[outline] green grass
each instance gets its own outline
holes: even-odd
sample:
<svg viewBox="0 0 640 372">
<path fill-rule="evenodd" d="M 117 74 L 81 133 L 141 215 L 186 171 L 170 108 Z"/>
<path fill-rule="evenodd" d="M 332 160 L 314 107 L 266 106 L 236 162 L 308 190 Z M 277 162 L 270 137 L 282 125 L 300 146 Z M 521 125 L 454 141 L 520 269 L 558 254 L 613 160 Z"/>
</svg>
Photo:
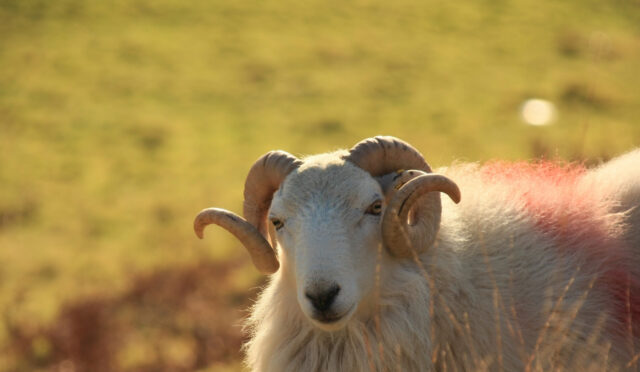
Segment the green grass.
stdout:
<svg viewBox="0 0 640 372">
<path fill-rule="evenodd" d="M 366 136 L 391 134 L 412 142 L 436 167 L 455 160 L 524 159 L 539 155 L 591 160 L 609 157 L 640 145 L 640 35 L 640 4 L 632 1 L 421 1 L 297 2 L 139 0 L 135 1 L 59 0 L 0 0 L 0 263 L 0 308 L 15 322 L 44 325 L 56 318 L 61 305 L 96 293 L 118 293 L 126 288 L 132 275 L 166 266 L 244 256 L 230 235 L 212 228 L 202 243 L 191 232 L 191 219 L 201 208 L 213 205 L 239 211 L 244 177 L 253 160 L 268 150 L 281 148 L 298 155 L 348 147 Z M 519 117 L 519 106 L 528 97 L 542 97 L 556 103 L 560 115 L 554 125 L 542 128 L 524 126 Z M 10 339 L 6 328 L 0 327 L 0 345 Z"/>
</svg>

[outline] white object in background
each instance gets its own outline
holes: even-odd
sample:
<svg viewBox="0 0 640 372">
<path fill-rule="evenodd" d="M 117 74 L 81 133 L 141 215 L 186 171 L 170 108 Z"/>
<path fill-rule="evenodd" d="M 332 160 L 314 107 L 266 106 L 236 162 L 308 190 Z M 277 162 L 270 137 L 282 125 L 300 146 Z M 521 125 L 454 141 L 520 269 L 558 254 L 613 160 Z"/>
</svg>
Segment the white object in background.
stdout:
<svg viewBox="0 0 640 372">
<path fill-rule="evenodd" d="M 530 99 L 525 101 L 522 106 L 521 113 L 523 119 L 528 125 L 542 126 L 551 124 L 555 118 L 556 114 L 555 106 L 550 101 L 534 98 L 536 99 Z"/>
</svg>

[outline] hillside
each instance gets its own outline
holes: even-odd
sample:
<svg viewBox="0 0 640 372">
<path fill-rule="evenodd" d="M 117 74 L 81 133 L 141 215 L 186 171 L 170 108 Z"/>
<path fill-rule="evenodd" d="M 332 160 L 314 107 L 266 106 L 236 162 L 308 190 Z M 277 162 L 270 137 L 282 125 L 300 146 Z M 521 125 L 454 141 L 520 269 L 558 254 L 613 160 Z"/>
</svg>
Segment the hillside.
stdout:
<svg viewBox="0 0 640 372">
<path fill-rule="evenodd" d="M 134 294 L 145 279 L 166 271 L 217 278 L 199 265 L 235 268 L 215 283 L 229 293 L 205 295 L 204 307 L 218 304 L 234 318 L 246 300 L 238 300 L 261 280 L 236 242 L 226 232 L 212 229 L 205 241 L 197 241 L 191 229 L 192 218 L 201 208 L 213 205 L 240 211 L 243 180 L 253 160 L 268 150 L 280 148 L 298 155 L 348 147 L 366 136 L 391 134 L 412 142 L 436 166 L 459 160 L 558 158 L 593 163 L 640 146 L 640 4 L 636 1 L 421 1 L 298 2 L 138 0 L 134 1 L 62 0 L 0 0 L 0 307 L 4 321 L 0 328 L 0 363 L 10 371 L 52 370 L 76 359 L 58 343 L 52 327 L 74 308 L 92 300 L 126 318 L 133 337 L 111 351 L 115 370 L 159 370 L 189 370 L 210 367 L 215 360 L 236 369 L 238 354 L 197 358 L 194 345 L 214 346 L 199 341 L 193 327 L 166 315 L 157 323 L 126 317 L 141 311 Z M 526 126 L 519 115 L 522 102 L 535 96 L 554 102 L 558 116 L 552 125 L 541 127 Z M 176 328 L 177 335 L 159 346 L 145 343 L 164 331 L 162 323 Z M 167 311 L 192 319 L 194 310 L 177 300 Z M 206 331 L 222 326 L 208 323 Z"/>
</svg>

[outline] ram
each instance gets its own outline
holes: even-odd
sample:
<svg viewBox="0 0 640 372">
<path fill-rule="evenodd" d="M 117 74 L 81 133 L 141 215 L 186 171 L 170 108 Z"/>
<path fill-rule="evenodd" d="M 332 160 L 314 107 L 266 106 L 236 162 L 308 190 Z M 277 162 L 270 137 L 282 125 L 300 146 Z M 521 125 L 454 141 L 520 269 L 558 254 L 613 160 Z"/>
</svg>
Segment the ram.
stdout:
<svg viewBox="0 0 640 372">
<path fill-rule="evenodd" d="M 640 340 L 640 149 L 593 169 L 547 162 L 517 163 L 459 164 L 433 172 L 416 148 L 394 137 L 373 137 L 349 149 L 299 159 L 283 151 L 271 151 L 259 159 L 250 170 L 244 187 L 244 219 L 228 211 L 214 208 L 204 209 L 193 224 L 200 238 L 206 225 L 214 223 L 230 231 L 246 246 L 256 267 L 270 276 L 245 326 L 251 337 L 245 347 L 247 364 L 253 371 L 374 371 L 475 370 L 638 369 Z"/>
</svg>

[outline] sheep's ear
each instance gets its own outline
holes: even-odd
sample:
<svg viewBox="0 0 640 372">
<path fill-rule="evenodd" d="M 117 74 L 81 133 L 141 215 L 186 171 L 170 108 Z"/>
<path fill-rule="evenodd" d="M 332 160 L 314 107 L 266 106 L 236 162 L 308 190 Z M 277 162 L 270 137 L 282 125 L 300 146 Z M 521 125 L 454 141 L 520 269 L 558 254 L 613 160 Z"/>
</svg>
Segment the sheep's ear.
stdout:
<svg viewBox="0 0 640 372">
<path fill-rule="evenodd" d="M 380 185 L 382 189 L 385 196 L 385 199 L 388 203 L 393 194 L 405 184 L 412 179 L 424 173 L 420 171 L 414 170 L 406 170 L 400 169 L 398 170 L 384 175 L 376 178 Z"/>
<path fill-rule="evenodd" d="M 389 193 L 388 193 L 391 188 L 391 186 L 393 183 L 398 174 L 396 172 L 392 172 L 378 177 L 375 177 L 375 179 L 380 185 L 384 194 L 386 199 L 388 199 Z"/>
</svg>

